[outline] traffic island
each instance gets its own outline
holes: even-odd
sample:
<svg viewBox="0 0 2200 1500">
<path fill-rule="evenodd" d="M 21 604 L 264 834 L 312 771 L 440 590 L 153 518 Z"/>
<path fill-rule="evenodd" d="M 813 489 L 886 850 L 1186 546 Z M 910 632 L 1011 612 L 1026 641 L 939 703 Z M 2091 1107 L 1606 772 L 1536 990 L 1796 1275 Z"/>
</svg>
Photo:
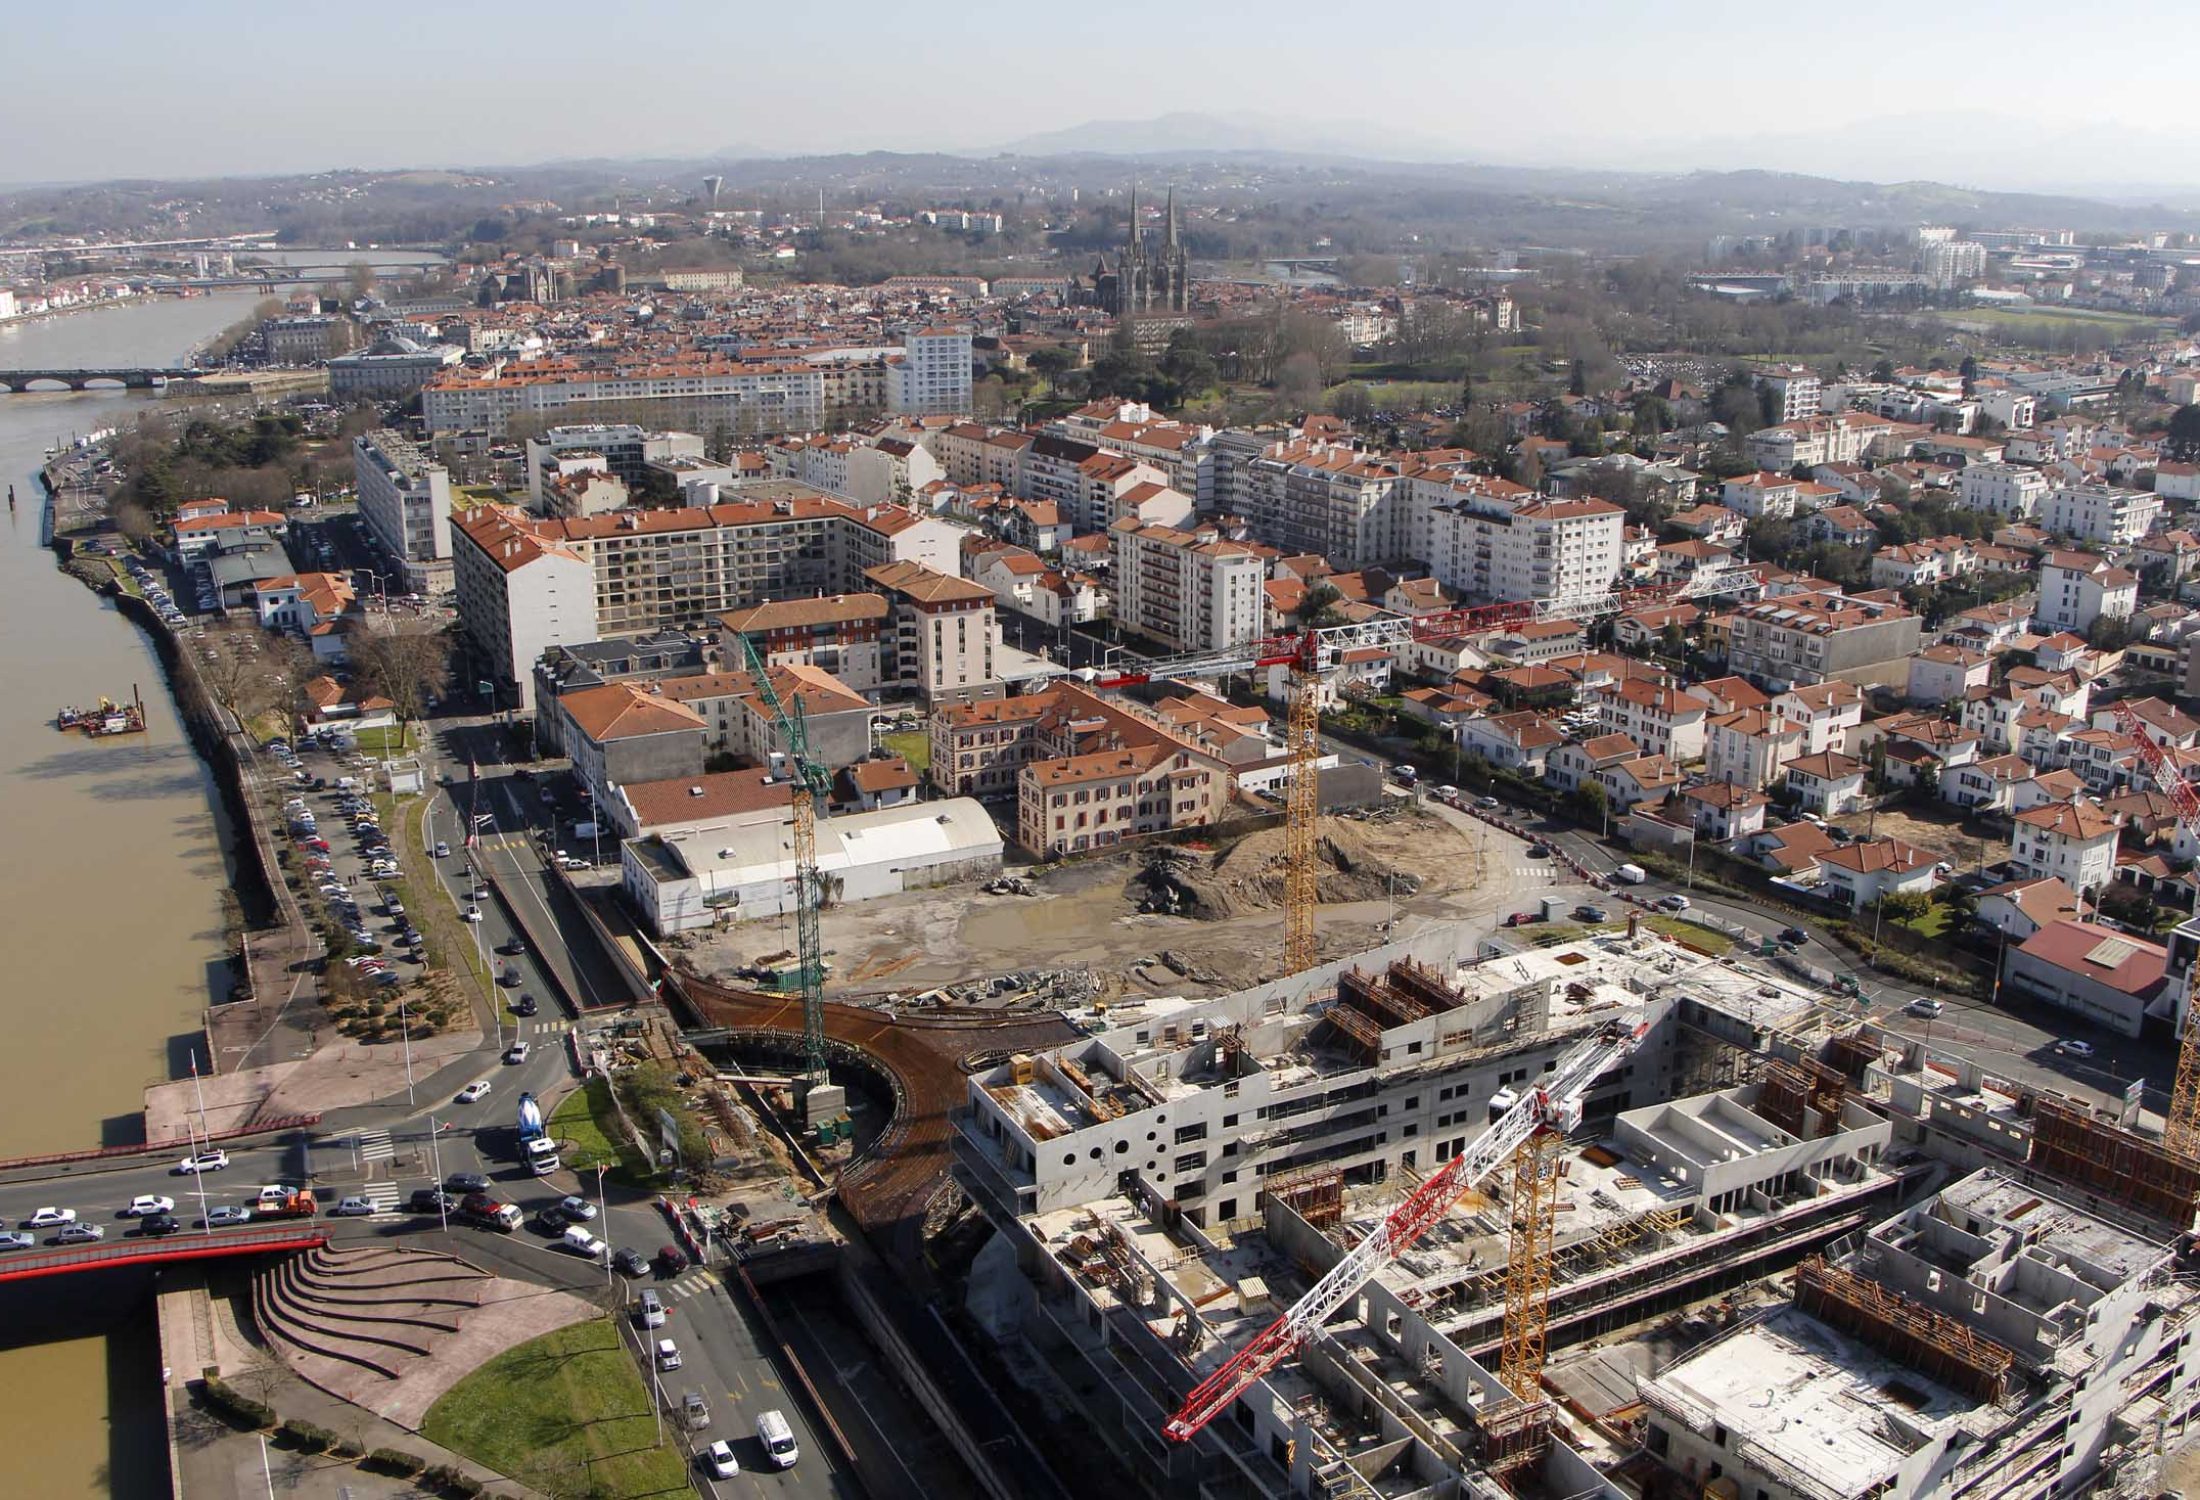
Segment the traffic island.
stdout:
<svg viewBox="0 0 2200 1500">
<path fill-rule="evenodd" d="M 550 1495 L 585 1494 L 611 1499 L 688 1492 L 686 1460 L 671 1422 L 659 1425 L 646 1387 L 614 1321 L 598 1317 L 551 1332 L 497 1356 L 451 1387 L 428 1413 L 421 1431 L 430 1440 Z"/>
</svg>

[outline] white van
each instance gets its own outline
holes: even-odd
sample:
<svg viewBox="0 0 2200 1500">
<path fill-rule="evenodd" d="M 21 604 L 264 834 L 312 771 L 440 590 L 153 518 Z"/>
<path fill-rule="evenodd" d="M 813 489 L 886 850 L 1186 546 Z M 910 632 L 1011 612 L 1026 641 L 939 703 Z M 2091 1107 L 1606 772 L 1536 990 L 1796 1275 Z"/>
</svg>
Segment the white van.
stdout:
<svg viewBox="0 0 2200 1500">
<path fill-rule="evenodd" d="M 757 1436 L 767 1455 L 775 1466 L 782 1469 L 792 1467 L 798 1460 L 799 1452 L 791 1427 L 781 1411 L 775 1409 L 764 1412 L 757 1420 L 756 1427 Z"/>
</svg>

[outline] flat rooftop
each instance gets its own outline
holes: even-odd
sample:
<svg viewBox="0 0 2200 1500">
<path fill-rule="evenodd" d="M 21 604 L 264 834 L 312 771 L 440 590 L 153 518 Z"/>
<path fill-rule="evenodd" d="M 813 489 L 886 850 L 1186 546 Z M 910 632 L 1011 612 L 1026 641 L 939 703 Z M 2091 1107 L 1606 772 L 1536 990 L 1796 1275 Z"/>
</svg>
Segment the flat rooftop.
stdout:
<svg viewBox="0 0 2200 1500">
<path fill-rule="evenodd" d="M 1937 1198 L 1944 1217 L 1959 1224 L 1970 1216 L 2023 1236 L 2033 1254 L 2053 1261 L 2105 1290 L 2130 1282 L 2157 1267 L 2168 1253 L 2169 1248 L 1990 1169 L 1976 1173 L 1944 1188 Z"/>
<path fill-rule="evenodd" d="M 1894 1475 L 1909 1454 L 1929 1441 L 1943 1424 L 1958 1423 L 1982 1406 L 1789 1306 L 1708 1344 L 1642 1384 L 1645 1398 L 1689 1414 L 1702 1431 L 1722 1425 L 1748 1461 L 1772 1470 L 1805 1493 L 1833 1500 L 1867 1493 Z"/>
</svg>

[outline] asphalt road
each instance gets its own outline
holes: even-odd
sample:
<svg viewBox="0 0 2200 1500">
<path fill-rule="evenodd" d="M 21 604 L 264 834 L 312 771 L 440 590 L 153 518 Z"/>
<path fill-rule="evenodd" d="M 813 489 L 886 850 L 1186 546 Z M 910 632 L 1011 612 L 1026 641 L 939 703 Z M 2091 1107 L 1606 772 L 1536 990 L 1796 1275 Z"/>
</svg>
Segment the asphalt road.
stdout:
<svg viewBox="0 0 2200 1500">
<path fill-rule="evenodd" d="M 1819 968 L 1856 977 L 1873 1020 L 1892 1031 L 1938 1044 L 1969 1057 L 2009 1081 L 2050 1088 L 2104 1103 L 2120 1098 L 2132 1079 L 2145 1078 L 2150 1109 L 2161 1110 L 2174 1072 L 2175 1056 L 2156 1043 L 2120 1036 L 2067 1013 L 2013 998 L 1996 1005 L 1909 983 L 1868 967 L 1853 951 L 1824 937 L 1819 923 L 1786 912 L 1654 879 L 1635 889 L 1644 896 L 1685 893 L 1696 907 L 1768 937 L 1796 925 L 1813 934 L 1797 955 Z M 1596 833 L 1557 819 L 1529 817 L 1525 825 L 1594 872 L 1609 872 L 1628 860 L 1628 850 L 1602 842 Z M 1917 999 L 1939 1000 L 1944 1013 L 1931 1019 L 1908 1014 L 1904 1008 Z M 2095 1056 L 2084 1060 L 2056 1050 L 2058 1041 L 2079 1039 L 2092 1045 Z"/>
</svg>

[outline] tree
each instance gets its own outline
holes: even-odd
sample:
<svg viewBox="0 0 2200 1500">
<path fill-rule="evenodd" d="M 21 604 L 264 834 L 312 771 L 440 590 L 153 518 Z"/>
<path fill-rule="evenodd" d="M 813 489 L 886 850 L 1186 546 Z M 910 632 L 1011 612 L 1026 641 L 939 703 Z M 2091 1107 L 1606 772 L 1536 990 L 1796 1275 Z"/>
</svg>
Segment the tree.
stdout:
<svg viewBox="0 0 2200 1500">
<path fill-rule="evenodd" d="M 1311 409 L 1318 401 L 1322 387 L 1322 371 L 1317 357 L 1308 351 L 1294 352 L 1283 360 L 1278 372 L 1276 384 L 1278 392 L 1291 407 L 1302 410 Z"/>
<path fill-rule="evenodd" d="M 1357 422 L 1366 419 L 1375 408 L 1371 391 L 1364 383 L 1355 381 L 1338 386 L 1330 394 L 1330 408 L 1333 414 L 1348 421 Z"/>
<path fill-rule="evenodd" d="M 1342 598 L 1341 590 L 1326 582 L 1318 582 L 1308 588 L 1293 613 L 1301 629 L 1317 629 L 1344 623 L 1343 617 L 1336 607 Z"/>
<path fill-rule="evenodd" d="M 273 710 L 292 711 L 309 673 L 309 659 L 295 640 L 240 622 L 210 627 L 200 643 L 197 664 L 199 679 L 214 702 L 243 724 Z"/>
<path fill-rule="evenodd" d="M 371 264 L 362 260 L 351 263 L 346 270 L 347 283 L 353 298 L 363 298 L 373 291 L 377 280 L 376 274 Z"/>
<path fill-rule="evenodd" d="M 2187 404 L 2179 407 L 2171 416 L 2164 442 L 2165 451 L 2175 462 L 2200 462 L 2200 405 Z"/>
<path fill-rule="evenodd" d="M 1076 357 L 1068 350 L 1058 346 L 1046 346 L 1032 352 L 1028 360 L 1031 369 L 1048 381 L 1050 385 L 1077 365 Z"/>
<path fill-rule="evenodd" d="M 387 615 L 365 617 L 356 623 L 346 642 L 350 661 L 365 686 L 391 701 L 401 724 L 422 717 L 427 697 L 443 693 L 450 681 L 450 643 L 445 633 L 422 620 Z"/>
</svg>

